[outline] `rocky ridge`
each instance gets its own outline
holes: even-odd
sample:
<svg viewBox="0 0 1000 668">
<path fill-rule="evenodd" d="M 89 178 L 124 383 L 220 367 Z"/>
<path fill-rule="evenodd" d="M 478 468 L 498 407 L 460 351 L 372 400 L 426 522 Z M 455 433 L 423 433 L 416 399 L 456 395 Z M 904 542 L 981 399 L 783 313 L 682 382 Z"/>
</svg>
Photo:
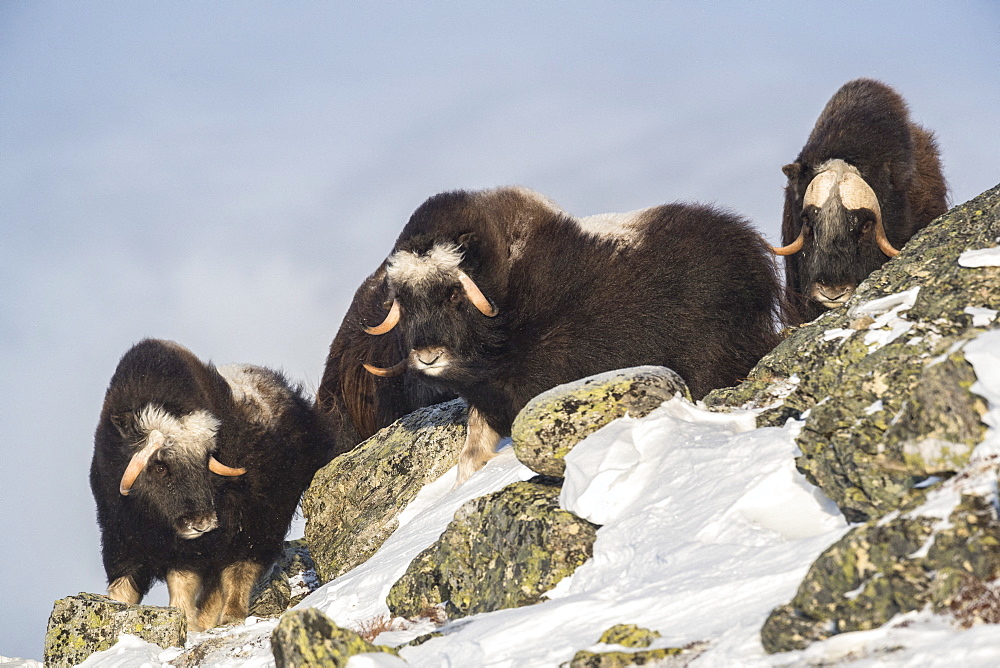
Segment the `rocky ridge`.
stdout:
<svg viewBox="0 0 1000 668">
<path fill-rule="evenodd" d="M 983 388 L 970 361 L 983 346 L 1000 345 L 1000 267 L 978 263 L 973 251 L 996 247 L 1000 239 L 1000 191 L 1000 186 L 953 210 L 911 240 L 899 257 L 868 278 L 846 306 L 794 331 L 755 368 L 743 385 L 711 393 L 704 402 L 715 410 L 756 409 L 759 427 L 800 420 L 797 466 L 857 524 L 813 563 L 792 600 L 772 612 L 760 634 L 765 649 L 776 652 L 793 650 L 838 633 L 879 627 L 898 613 L 929 607 L 965 625 L 1000 622 L 1000 525 L 996 490 L 1000 472 L 1000 388 Z M 514 448 L 520 458 L 549 479 L 520 484 L 464 505 L 443 537 L 417 558 L 391 595 L 393 610 L 405 616 L 447 600 L 451 617 L 532 603 L 558 581 L 540 574 L 568 573 L 586 558 L 596 527 L 558 509 L 547 492 L 562 472 L 562 459 L 577 441 L 626 411 L 633 416 L 684 390 L 670 371 L 643 368 L 546 392 L 524 410 L 514 428 Z M 453 465 L 464 436 L 464 404 L 455 402 L 413 413 L 318 473 L 306 497 L 307 536 L 322 583 L 366 560 L 393 531 L 400 512 L 421 487 Z M 385 650 L 342 637 L 333 622 L 296 613 L 283 615 L 271 641 L 274 653 L 289 651 L 287 665 L 300 665 L 309 652 L 355 653 Z M 653 661 L 688 662 L 699 648 L 660 649 L 647 656 L 640 645 L 624 646 L 612 633 L 608 652 L 578 656 L 572 665 L 640 665 Z M 51 624 L 53 665 L 99 648 L 95 643 L 69 655 L 64 612 Z M 502 567 L 523 597 L 482 585 L 482 575 Z M 502 563 L 468 547 L 500 540 L 517 559 Z M 265 590 L 257 597 L 277 607 L 261 614 L 278 616 L 294 597 Z M 622 386 L 636 387 L 637 408 L 624 408 Z M 550 539 L 561 525 L 572 541 Z M 80 611 L 101 602 L 93 596 Z"/>
</svg>

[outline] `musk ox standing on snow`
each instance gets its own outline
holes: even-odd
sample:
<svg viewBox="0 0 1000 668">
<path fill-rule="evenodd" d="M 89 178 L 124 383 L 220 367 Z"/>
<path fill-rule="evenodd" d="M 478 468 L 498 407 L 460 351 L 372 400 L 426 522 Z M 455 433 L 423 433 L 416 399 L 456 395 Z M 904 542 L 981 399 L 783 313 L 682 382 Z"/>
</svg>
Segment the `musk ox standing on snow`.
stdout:
<svg viewBox="0 0 1000 668">
<path fill-rule="evenodd" d="M 247 616 L 251 588 L 264 569 L 276 561 L 300 497 L 317 469 L 330 459 L 329 446 L 310 403 L 278 373 L 248 364 L 217 367 L 202 362 L 187 349 L 173 342 L 148 339 L 136 344 L 123 356 L 109 384 L 96 433 L 90 478 L 102 535 L 102 554 L 112 599 L 132 604 L 140 602 L 154 580 L 166 580 L 170 605 L 183 610 L 193 631 L 223 623 L 240 622 Z"/>
<path fill-rule="evenodd" d="M 775 329 L 780 289 L 769 247 L 744 219 L 707 206 L 671 204 L 626 214 L 574 219 L 537 193 L 518 187 L 477 192 L 450 192 L 434 196 L 417 209 L 400 235 L 386 265 L 387 306 L 367 330 L 372 338 L 399 331 L 403 355 L 389 368 L 366 366 L 380 375 L 418 371 L 425 383 L 462 396 L 470 406 L 467 440 L 459 459 L 459 484 L 492 458 L 500 436 L 509 434 L 513 418 L 531 398 L 553 386 L 604 371 L 645 364 L 664 365 L 680 373 L 696 398 L 715 388 L 736 384 L 777 341 Z"/>
<path fill-rule="evenodd" d="M 787 181 L 782 229 L 782 247 L 774 251 L 785 256 L 786 295 L 800 322 L 813 319 L 825 310 L 842 305 L 869 274 L 897 254 L 914 233 L 947 210 L 947 187 L 942 174 L 937 144 L 932 133 L 910 121 L 905 100 L 891 88 L 871 79 L 859 79 L 846 83 L 826 105 L 797 159 L 783 168 Z"/>
<path fill-rule="evenodd" d="M 350 449 L 399 418 L 419 408 L 455 398 L 454 394 L 437 389 L 420 382 L 415 371 L 378 377 L 367 371 L 365 365 L 377 372 L 377 365 L 385 365 L 401 358 L 405 352 L 398 330 L 374 337 L 364 331 L 365 324 L 384 317 L 390 302 L 386 280 L 386 266 L 384 262 L 358 289 L 337 333 L 331 344 L 320 386 L 317 392 L 317 406 L 339 451 Z"/>
</svg>

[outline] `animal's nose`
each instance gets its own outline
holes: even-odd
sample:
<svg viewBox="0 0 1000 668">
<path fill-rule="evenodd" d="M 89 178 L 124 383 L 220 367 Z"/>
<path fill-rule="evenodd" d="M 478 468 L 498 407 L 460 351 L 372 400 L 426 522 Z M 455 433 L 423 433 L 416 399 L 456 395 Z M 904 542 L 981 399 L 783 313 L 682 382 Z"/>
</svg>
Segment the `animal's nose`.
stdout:
<svg viewBox="0 0 1000 668">
<path fill-rule="evenodd" d="M 219 527 L 216 513 L 209 513 L 207 514 L 189 515 L 182 518 L 178 524 L 179 533 L 185 538 L 195 538 L 211 531 Z"/>
<path fill-rule="evenodd" d="M 432 346 L 418 349 L 411 350 L 410 361 L 411 367 L 418 371 L 428 375 L 436 375 L 441 373 L 448 367 L 450 362 L 448 352 L 446 348 L 442 346 Z"/>
<path fill-rule="evenodd" d="M 442 350 L 438 348 L 433 348 L 431 349 L 426 349 L 418 351 L 415 351 L 415 356 L 420 363 L 427 366 L 431 366 L 441 358 Z"/>
<path fill-rule="evenodd" d="M 817 284 L 818 290 L 822 297 L 830 301 L 840 301 L 850 290 L 849 286 L 830 286 L 822 284 Z"/>
</svg>

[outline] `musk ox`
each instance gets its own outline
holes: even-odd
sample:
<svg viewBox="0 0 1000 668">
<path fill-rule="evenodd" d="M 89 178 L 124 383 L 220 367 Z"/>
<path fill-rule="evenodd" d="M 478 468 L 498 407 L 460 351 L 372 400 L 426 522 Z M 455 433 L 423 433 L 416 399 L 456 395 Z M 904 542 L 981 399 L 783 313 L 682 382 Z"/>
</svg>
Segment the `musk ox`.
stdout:
<svg viewBox="0 0 1000 668">
<path fill-rule="evenodd" d="M 376 373 L 418 372 L 425 383 L 462 396 L 470 406 L 467 440 L 460 457 L 458 483 L 462 483 L 491 457 L 501 436 L 509 434 L 513 418 L 531 398 L 553 386 L 604 371 L 644 364 L 666 365 L 681 374 L 696 397 L 740 381 L 762 355 L 775 346 L 780 287 L 770 249 L 744 219 L 708 206 L 671 204 L 626 214 L 574 219 L 538 193 L 522 188 L 504 188 L 478 192 L 449 192 L 432 197 L 416 210 L 400 235 L 384 268 L 389 299 L 380 317 L 368 322 L 372 338 L 399 331 L 404 355 L 388 368 L 369 366 Z"/>
<path fill-rule="evenodd" d="M 799 322 L 811 320 L 827 309 L 841 306 L 854 292 L 859 283 L 897 253 L 916 231 L 947 210 L 947 187 L 942 174 L 937 143 L 932 133 L 911 121 L 905 100 L 889 86 L 867 78 L 847 82 L 828 102 L 796 160 L 782 169 L 787 177 L 782 229 L 782 248 L 773 249 L 785 257 L 786 297 Z"/>
<path fill-rule="evenodd" d="M 184 347 L 170 341 L 147 339 L 135 345 L 123 356 L 109 384 L 96 432 L 90 479 L 102 536 L 102 554 L 112 599 L 132 604 L 139 603 L 155 580 L 166 580 L 170 605 L 182 609 L 191 629 L 199 630 L 242 620 L 247 616 L 251 588 L 264 569 L 276 560 L 300 497 L 317 469 L 330 459 L 328 441 L 319 426 L 313 406 L 277 372 L 250 365 L 215 366 L 204 363 Z"/>
<path fill-rule="evenodd" d="M 359 287 L 338 331 L 331 344 L 316 399 L 317 407 L 339 452 L 349 449 L 401 417 L 419 408 L 455 398 L 454 394 L 431 387 L 418 381 L 417 372 L 373 375 L 366 368 L 378 373 L 378 367 L 400 359 L 405 352 L 398 330 L 379 336 L 371 336 L 364 331 L 365 324 L 384 317 L 389 303 L 385 262 Z"/>
</svg>

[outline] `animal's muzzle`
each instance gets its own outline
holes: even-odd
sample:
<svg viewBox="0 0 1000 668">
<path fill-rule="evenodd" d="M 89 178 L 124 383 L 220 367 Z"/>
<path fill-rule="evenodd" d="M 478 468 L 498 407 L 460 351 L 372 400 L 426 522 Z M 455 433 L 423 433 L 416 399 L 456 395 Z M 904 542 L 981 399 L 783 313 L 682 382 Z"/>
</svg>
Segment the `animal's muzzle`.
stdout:
<svg viewBox="0 0 1000 668">
<path fill-rule="evenodd" d="M 185 539 L 195 539 L 217 528 L 218 524 L 217 515 L 213 513 L 193 514 L 182 516 L 175 524 L 175 529 L 178 536 Z"/>
<path fill-rule="evenodd" d="M 450 364 L 451 359 L 446 347 L 441 346 L 432 346 L 411 351 L 409 358 L 413 369 L 428 375 L 438 375 L 444 371 Z"/>
<path fill-rule="evenodd" d="M 836 285 L 829 285 L 817 282 L 815 283 L 811 292 L 811 296 L 815 301 L 819 302 L 829 309 L 837 308 L 843 305 L 854 293 L 856 286 L 848 284 Z"/>
</svg>

